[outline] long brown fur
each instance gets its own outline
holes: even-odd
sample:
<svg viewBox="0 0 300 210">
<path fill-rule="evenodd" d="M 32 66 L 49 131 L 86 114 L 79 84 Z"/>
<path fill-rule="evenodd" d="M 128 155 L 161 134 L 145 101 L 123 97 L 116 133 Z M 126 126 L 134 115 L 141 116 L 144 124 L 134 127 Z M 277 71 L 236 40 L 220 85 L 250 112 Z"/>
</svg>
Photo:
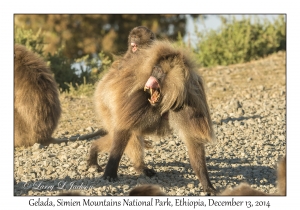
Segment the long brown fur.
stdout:
<svg viewBox="0 0 300 210">
<path fill-rule="evenodd" d="M 138 186 L 134 188 L 129 192 L 129 196 L 166 196 L 166 194 L 161 190 L 159 186 L 155 185 L 147 184 L 148 185 L 144 185 Z"/>
<path fill-rule="evenodd" d="M 166 194 L 162 191 L 158 185 L 146 184 L 145 185 L 141 185 L 133 188 L 129 193 L 129 196 L 165 196 Z M 84 196 L 84 194 L 80 191 L 65 191 L 57 194 L 57 196 Z"/>
<path fill-rule="evenodd" d="M 253 189 L 248 183 L 241 183 L 236 187 L 232 189 L 226 189 L 219 195 L 226 196 L 262 196 L 271 195 L 266 193 L 265 193 L 261 191 Z"/>
<path fill-rule="evenodd" d="M 137 26 L 130 31 L 128 38 L 128 47 L 126 52 L 122 58 L 116 60 L 112 65 L 113 67 L 121 69 L 123 64 L 127 62 L 125 61 L 131 58 L 131 57 L 136 55 L 138 54 L 145 49 L 149 48 L 153 42 L 156 38 L 154 33 L 150 30 L 147 28 L 143 26 Z"/>
<path fill-rule="evenodd" d="M 138 55 L 146 49 L 149 48 L 156 38 L 155 34 L 149 29 L 147 27 L 141 26 L 137 26 L 130 31 L 128 38 L 128 45 L 127 50 L 123 57 L 122 58 L 117 60 L 112 64 L 112 68 L 115 68 L 122 69 L 122 65 L 127 62 L 127 60 L 132 58 L 134 56 Z M 144 143 L 143 143 L 146 149 L 148 149 L 152 148 L 152 146 L 151 142 L 145 139 L 144 138 Z"/>
<path fill-rule="evenodd" d="M 109 71 L 97 85 L 95 93 L 95 99 L 96 111 L 102 121 L 102 126 L 108 131 L 108 135 L 94 142 L 91 147 L 90 157 L 88 161 L 90 165 L 97 164 L 97 153 L 109 151 L 110 153 L 109 159 L 104 173 L 104 177 L 112 180 L 117 179 L 117 172 L 119 163 L 124 151 L 130 158 L 137 172 L 143 172 L 149 176 L 154 175 L 154 171 L 147 168 L 144 163 L 143 158 L 143 135 L 153 135 L 164 136 L 174 130 L 186 144 L 188 149 L 191 164 L 203 187 L 204 191 L 211 192 L 216 192 L 209 179 L 206 166 L 204 144 L 214 141 L 215 137 L 202 79 L 196 72 L 197 68 L 188 54 L 181 49 L 173 47 L 169 42 L 159 41 L 155 41 L 149 48 L 145 49 L 140 53 L 128 59 L 120 71 L 113 66 Z M 151 104 L 148 100 L 150 94 L 144 91 L 145 85 L 151 75 L 154 76 L 160 75 L 158 79 L 160 84 L 161 95 L 159 103 Z"/>
<path fill-rule="evenodd" d="M 277 170 L 277 185 L 278 193 L 271 194 L 265 193 L 261 191 L 253 189 L 248 183 L 242 183 L 238 186 L 233 189 L 226 189 L 219 194 L 221 196 L 274 196 L 278 195 L 285 196 L 286 194 L 286 156 L 279 161 L 279 162 Z M 144 184 L 146 185 L 141 185 L 133 188 L 129 193 L 129 196 L 167 196 L 167 194 L 161 190 L 159 186 L 158 185 L 148 184 Z M 81 195 L 80 193 L 76 192 L 64 192 L 66 193 L 61 193 L 58 195 L 64 196 L 68 195 L 72 196 Z"/>
<path fill-rule="evenodd" d="M 85 194 L 83 194 L 79 191 L 63 191 L 65 192 L 61 192 L 56 196 L 82 196 Z"/>
<path fill-rule="evenodd" d="M 286 156 L 280 160 L 280 161 L 278 165 L 277 174 L 277 181 L 278 193 L 281 195 L 286 195 Z"/>
<path fill-rule="evenodd" d="M 279 161 L 279 162 L 277 170 L 277 185 L 278 193 L 271 194 L 265 193 L 261 191 L 253 189 L 248 183 L 242 183 L 238 186 L 233 189 L 226 189 L 218 195 L 225 196 L 271 196 L 278 195 L 285 196 L 286 194 L 286 156 Z M 134 188 L 130 191 L 129 195 L 136 196 L 151 196 L 168 195 L 161 191 L 159 187 L 160 186 L 154 185 L 149 184 L 147 185 L 142 185 Z"/>
<path fill-rule="evenodd" d="M 99 135 L 105 134 L 105 131 L 101 130 L 91 134 L 83 135 L 79 137 L 75 137 L 60 139 L 55 139 L 51 137 L 58 123 L 61 113 L 61 109 L 58 89 L 51 70 L 46 65 L 45 61 L 36 54 L 26 49 L 26 47 L 18 44 L 14 46 L 14 147 L 26 146 L 24 147 L 31 146 L 35 143 L 40 143 L 44 145 L 47 145 L 51 143 L 58 143 L 70 141 L 87 139 Z"/>
<path fill-rule="evenodd" d="M 14 135 L 14 147 L 23 146 L 30 146 L 36 143 L 41 143 L 50 140 L 52 134 L 58 123 L 61 112 L 58 89 L 54 79 L 52 73 L 43 60 L 36 54 L 28 50 L 23 45 L 15 45 L 14 52 L 14 128 L 15 126 Z"/>
<path fill-rule="evenodd" d="M 270 194 L 262 192 L 258 190 L 253 189 L 248 183 L 242 183 L 236 187 L 232 189 L 226 189 L 219 195 L 226 196 L 263 196 L 286 195 L 286 157 L 283 158 L 283 159 L 279 161 L 277 172 L 277 183 L 278 193 Z"/>
<path fill-rule="evenodd" d="M 128 38 L 128 48 L 126 53 L 124 57 L 127 59 L 132 56 L 132 55 L 137 53 L 144 49 L 148 48 L 153 42 L 156 38 L 154 33 L 150 30 L 147 28 L 143 26 L 137 26 L 130 31 Z M 135 51 L 133 50 L 134 48 L 135 46 L 137 50 Z"/>
</svg>

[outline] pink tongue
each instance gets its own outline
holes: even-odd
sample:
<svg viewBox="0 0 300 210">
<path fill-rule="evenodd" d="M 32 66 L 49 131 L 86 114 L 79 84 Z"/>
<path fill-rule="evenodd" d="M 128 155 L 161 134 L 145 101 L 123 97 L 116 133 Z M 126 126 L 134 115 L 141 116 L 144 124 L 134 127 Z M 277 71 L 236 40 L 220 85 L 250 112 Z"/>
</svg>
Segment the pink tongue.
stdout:
<svg viewBox="0 0 300 210">
<path fill-rule="evenodd" d="M 145 85 L 148 89 L 149 88 L 155 89 L 159 88 L 159 85 L 156 78 L 152 76 L 150 76 L 150 77 L 147 81 Z"/>
</svg>

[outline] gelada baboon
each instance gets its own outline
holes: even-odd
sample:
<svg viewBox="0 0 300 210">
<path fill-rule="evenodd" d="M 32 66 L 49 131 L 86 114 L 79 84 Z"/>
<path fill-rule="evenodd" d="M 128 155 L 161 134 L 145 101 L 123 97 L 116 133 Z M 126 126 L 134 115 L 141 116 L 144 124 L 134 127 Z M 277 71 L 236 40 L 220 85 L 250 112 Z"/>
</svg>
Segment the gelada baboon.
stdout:
<svg viewBox="0 0 300 210">
<path fill-rule="evenodd" d="M 112 65 L 116 65 L 117 64 L 119 69 L 122 69 L 122 64 L 126 62 L 126 60 L 130 59 L 131 57 L 136 55 L 145 49 L 149 48 L 153 42 L 156 38 L 154 33 L 149 29 L 147 27 L 141 26 L 137 26 L 130 31 L 128 38 L 128 46 L 127 51 L 123 57 L 119 60 L 115 61 Z M 144 145 L 146 149 L 152 148 L 152 146 L 151 142 L 145 139 L 144 140 Z M 103 169 L 99 169 L 99 167 L 97 168 L 101 171 Z"/>
<path fill-rule="evenodd" d="M 147 28 L 143 26 L 139 26 L 134 28 L 130 31 L 128 38 L 128 49 L 125 55 L 125 57 L 129 57 L 132 54 L 140 51 L 140 50 L 148 48 L 153 42 L 155 39 L 155 35 L 152 31 Z"/>
<path fill-rule="evenodd" d="M 79 191 L 63 191 L 65 192 L 61 192 L 56 196 L 84 196 L 84 194 L 83 194 Z"/>
<path fill-rule="evenodd" d="M 161 189 L 160 191 L 160 187 L 157 185 L 145 184 L 147 185 L 141 185 L 134 188 L 129 192 L 129 196 L 164 196 L 166 195 Z M 64 191 L 66 192 L 61 192 L 56 196 L 81 196 L 85 195 L 81 192 L 79 191 Z"/>
<path fill-rule="evenodd" d="M 133 56 L 137 54 L 142 50 L 148 48 L 152 44 L 155 39 L 155 35 L 152 31 L 147 28 L 143 26 L 137 26 L 130 31 L 128 38 L 128 46 L 127 50 L 125 54 L 122 58 L 115 61 L 112 65 L 112 66 L 117 65 L 120 70 L 122 68 L 122 64 L 126 62 L 126 60 Z"/>
<path fill-rule="evenodd" d="M 65 142 L 70 140 L 85 139 L 100 135 L 105 132 L 100 130 L 92 134 L 85 135 L 78 137 L 74 137 L 62 139 L 53 139 L 51 136 L 58 123 L 61 113 L 61 108 L 59 98 L 59 94 L 57 86 L 51 71 L 43 60 L 36 54 L 28 50 L 24 46 L 16 44 L 14 47 L 14 147 L 25 146 L 31 146 L 35 143 L 40 143 L 46 145 L 50 143 L 58 143 Z"/>
<path fill-rule="evenodd" d="M 169 42 L 161 41 L 156 41 L 148 48 L 127 60 L 121 71 L 112 67 L 109 71 L 97 85 L 95 93 L 95 101 L 96 111 L 101 119 L 103 127 L 108 131 L 107 135 L 97 140 L 92 144 L 88 161 L 89 165 L 97 165 L 97 156 L 98 152 L 110 152 L 109 159 L 103 177 L 105 179 L 113 180 L 117 179 L 117 172 L 119 163 L 124 151 L 130 158 L 137 172 L 144 172 L 147 176 L 151 176 L 155 174 L 154 170 L 148 169 L 143 160 L 143 135 L 157 135 L 162 136 L 168 134 L 172 130 L 176 131 L 187 146 L 191 165 L 199 179 L 205 192 L 215 192 L 208 175 L 205 159 L 205 151 L 204 144 L 211 142 L 215 139 L 211 118 L 202 79 L 196 72 L 197 68 L 188 54 L 181 49 L 173 47 Z"/>
<path fill-rule="evenodd" d="M 272 194 L 265 193 L 261 191 L 253 189 L 249 184 L 245 183 L 240 184 L 240 185 L 233 189 L 227 189 L 220 193 L 219 195 L 226 196 L 263 196 L 286 195 L 286 157 L 285 157 L 279 162 L 277 170 L 277 183 L 278 193 Z M 167 194 L 162 191 L 158 185 L 148 184 L 144 184 L 146 185 L 141 185 L 134 188 L 129 192 L 129 196 L 167 196 Z M 72 196 L 81 195 L 80 193 L 76 192 L 69 192 L 71 193 L 66 192 L 58 194 L 64 196 L 68 195 Z"/>
<path fill-rule="evenodd" d="M 141 185 L 134 188 L 129 192 L 129 196 L 165 196 L 168 194 L 166 194 L 161 190 L 159 186 L 155 185 L 147 184 L 145 185 Z"/>
<path fill-rule="evenodd" d="M 286 156 L 279 162 L 277 172 L 277 181 L 278 193 L 281 195 L 286 195 Z"/>
<path fill-rule="evenodd" d="M 232 189 L 226 189 L 219 195 L 230 196 L 265 196 L 272 195 L 270 196 L 277 195 L 286 195 L 286 157 L 285 157 L 279 162 L 277 172 L 277 185 L 278 193 L 272 194 L 265 193 L 261 191 L 253 189 L 248 183 L 242 183 L 236 187 Z"/>
<path fill-rule="evenodd" d="M 240 185 L 233 189 L 227 189 L 220 193 L 219 195 L 228 196 L 263 196 L 286 195 L 286 157 L 285 157 L 281 160 L 280 160 L 278 165 L 277 172 L 277 186 L 278 192 L 274 194 L 271 194 L 265 193 L 261 191 L 253 189 L 249 184 L 245 183 L 240 184 Z M 144 185 L 138 186 L 132 189 L 129 193 L 129 195 L 136 196 L 152 196 L 167 195 L 161 190 L 160 190 L 159 186 L 155 185 L 147 184 L 148 185 Z"/>
</svg>

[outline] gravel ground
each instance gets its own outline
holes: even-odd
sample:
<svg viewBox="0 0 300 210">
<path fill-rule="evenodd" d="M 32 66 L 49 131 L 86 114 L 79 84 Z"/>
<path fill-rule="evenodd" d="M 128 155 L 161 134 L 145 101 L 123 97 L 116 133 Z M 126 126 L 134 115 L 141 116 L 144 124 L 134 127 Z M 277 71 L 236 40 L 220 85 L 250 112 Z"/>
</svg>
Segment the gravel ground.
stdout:
<svg viewBox="0 0 300 210">
<path fill-rule="evenodd" d="M 206 83 L 208 99 L 218 141 L 216 145 L 207 145 L 206 152 L 209 175 L 213 185 L 220 190 L 228 186 L 233 187 L 246 180 L 253 188 L 269 193 L 277 192 L 276 187 L 276 173 L 277 161 L 286 154 L 286 80 L 285 53 L 281 52 L 263 59 L 248 63 L 221 67 L 199 69 Z M 95 139 L 65 143 L 44 147 L 38 144 L 28 148 L 17 148 L 14 152 L 14 195 L 56 195 L 63 190 L 80 189 L 83 195 L 126 195 L 135 186 L 146 183 L 157 184 L 169 195 L 192 196 L 206 195 L 203 190 L 190 165 L 186 147 L 180 139 L 174 134 L 153 142 L 153 149 L 145 151 L 145 162 L 158 173 L 152 178 L 136 174 L 128 158 L 123 156 L 119 169 L 119 181 L 111 183 L 101 178 L 103 172 L 98 173 L 95 168 L 87 168 L 86 162 L 91 143 Z M 93 102 L 91 97 L 73 97 L 62 95 L 61 97 L 63 112 L 59 125 L 55 132 L 53 137 L 61 137 L 89 133 L 97 129 L 97 119 L 93 110 Z M 108 154 L 99 154 L 99 161 L 102 166 L 106 165 L 108 158 Z"/>
</svg>

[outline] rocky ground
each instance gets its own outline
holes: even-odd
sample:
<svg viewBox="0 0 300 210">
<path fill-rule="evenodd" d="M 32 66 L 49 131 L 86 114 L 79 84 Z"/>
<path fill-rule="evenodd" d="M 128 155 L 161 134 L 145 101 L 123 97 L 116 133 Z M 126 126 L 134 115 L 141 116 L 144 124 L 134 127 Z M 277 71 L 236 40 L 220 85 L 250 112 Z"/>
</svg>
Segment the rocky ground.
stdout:
<svg viewBox="0 0 300 210">
<path fill-rule="evenodd" d="M 246 180 L 253 188 L 270 193 L 276 192 L 276 173 L 277 161 L 286 154 L 286 54 L 281 52 L 266 58 L 248 63 L 223 67 L 203 68 L 199 70 L 206 82 L 208 99 L 218 141 L 216 145 L 207 145 L 206 150 L 207 162 L 210 178 L 214 186 L 221 191 L 226 187 L 233 187 Z M 28 148 L 17 148 L 14 152 L 14 195 L 55 195 L 63 190 L 80 189 L 83 195 L 128 195 L 129 190 L 138 185 L 147 183 L 158 184 L 168 195 L 180 195 L 197 196 L 205 194 L 190 165 L 185 144 L 174 134 L 153 143 L 153 149 L 146 150 L 145 161 L 149 166 L 156 170 L 157 174 L 151 178 L 136 173 L 127 157 L 123 156 L 119 169 L 119 181 L 112 183 L 101 179 L 102 172 L 98 173 L 95 168 L 87 168 L 86 162 L 91 143 L 94 139 L 44 147 L 38 144 Z M 97 129 L 98 122 L 93 109 L 93 102 L 91 97 L 74 97 L 62 95 L 61 100 L 63 112 L 59 125 L 55 132 L 53 137 L 61 137 L 89 133 Z M 108 157 L 107 153 L 99 155 L 101 166 L 105 166 Z"/>
</svg>

